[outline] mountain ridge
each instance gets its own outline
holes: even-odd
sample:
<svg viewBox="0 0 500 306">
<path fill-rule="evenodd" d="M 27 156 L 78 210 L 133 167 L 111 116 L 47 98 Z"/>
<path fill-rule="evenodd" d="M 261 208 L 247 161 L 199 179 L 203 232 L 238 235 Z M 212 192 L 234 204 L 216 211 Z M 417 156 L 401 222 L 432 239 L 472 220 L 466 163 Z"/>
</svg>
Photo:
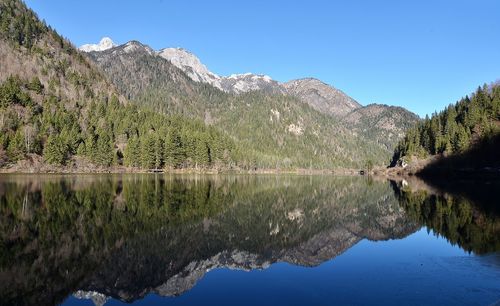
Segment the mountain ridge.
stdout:
<svg viewBox="0 0 500 306">
<path fill-rule="evenodd" d="M 154 52 L 160 56 L 169 61 L 175 66 L 185 72 L 193 81 L 209 84 L 223 91 L 238 94 L 251 91 L 263 90 L 273 93 L 288 94 L 297 97 L 310 105 L 319 111 L 329 115 L 340 116 L 346 115 L 353 110 L 364 106 L 355 100 L 342 91 L 323 81 L 313 77 L 305 77 L 284 82 L 279 82 L 264 74 L 255 74 L 250 72 L 244 73 L 235 73 L 228 76 L 221 76 L 209 70 L 195 54 L 184 48 L 180 47 L 167 47 Z M 333 105 L 327 105 L 336 99 L 341 100 L 342 105 L 340 110 L 336 110 Z M 100 52 L 106 50 L 95 50 L 87 51 L 83 45 L 80 50 L 86 52 Z M 117 47 L 116 45 L 111 48 Z"/>
<path fill-rule="evenodd" d="M 373 139 L 368 139 L 361 134 L 357 135 L 341 122 L 340 118 L 334 117 L 316 110 L 296 97 L 275 90 L 271 87 L 266 90 L 256 90 L 237 94 L 228 93 L 206 83 L 193 81 L 187 73 L 153 51 L 143 44 L 133 52 L 125 52 L 123 45 L 100 52 L 91 52 L 86 55 L 100 66 L 121 93 L 140 105 L 147 105 L 156 111 L 171 114 L 177 114 L 201 120 L 226 132 L 244 148 L 245 167 L 267 168 L 312 167 L 319 168 L 360 167 L 369 159 L 380 165 L 390 158 L 390 152 Z M 252 74 L 229 76 L 236 80 L 242 77 L 255 78 Z M 268 78 L 260 76 L 267 79 L 266 83 L 272 85 Z"/>
<path fill-rule="evenodd" d="M 382 159 L 389 159 L 392 147 L 398 141 L 402 131 L 419 119 L 416 115 L 403 109 L 380 105 L 385 111 L 372 115 L 373 106 L 365 107 L 341 91 L 317 79 L 307 78 L 280 83 L 265 75 L 245 74 L 234 74 L 227 77 L 221 77 L 210 72 L 195 55 L 181 48 L 168 48 L 156 51 L 141 43 L 136 53 L 124 52 L 124 46 L 131 42 L 104 51 L 86 53 L 90 58 L 99 65 L 123 94 L 140 104 L 147 104 L 157 111 L 173 114 L 179 114 L 203 120 L 207 124 L 214 125 L 228 132 L 237 141 L 244 143 L 248 150 L 262 151 L 265 146 L 266 153 L 255 159 L 272 159 L 272 163 L 266 162 L 264 167 L 279 167 L 283 165 L 296 164 L 289 154 L 300 155 L 300 167 L 310 166 L 315 162 L 308 162 L 306 155 L 313 160 L 318 153 L 325 156 L 320 159 L 337 159 L 345 162 L 335 163 L 360 167 L 364 160 L 371 159 L 382 165 Z M 277 160 L 273 156 L 282 150 L 288 152 L 284 158 Z M 370 157 L 354 148 L 364 147 Z M 262 147 L 262 136 L 270 143 Z M 180 55 L 172 61 L 167 58 L 174 55 Z M 371 130 L 368 123 L 377 123 Z M 215 87 L 209 83 L 217 82 Z M 191 63 L 195 66 L 184 65 Z"/>
</svg>

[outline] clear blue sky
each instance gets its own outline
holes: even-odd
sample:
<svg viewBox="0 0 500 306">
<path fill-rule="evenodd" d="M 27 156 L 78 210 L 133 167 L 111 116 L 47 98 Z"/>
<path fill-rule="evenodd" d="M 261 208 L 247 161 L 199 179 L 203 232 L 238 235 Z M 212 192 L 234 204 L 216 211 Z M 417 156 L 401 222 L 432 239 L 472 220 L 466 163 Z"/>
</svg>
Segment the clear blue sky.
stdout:
<svg viewBox="0 0 500 306">
<path fill-rule="evenodd" d="M 166 47 L 183 47 L 193 52 L 214 72 L 221 75 L 249 72 L 267 74 L 280 82 L 303 77 L 316 77 L 344 91 L 364 105 L 373 102 L 404 106 L 422 116 L 437 110 L 471 92 L 479 85 L 500 79 L 500 0 L 458 0 L 380 1 L 366 0 L 336 1 L 320 0 L 286 1 L 256 0 L 250 1 L 218 0 L 208 1 L 166 0 L 135 1 L 119 0 L 91 0 L 79 1 L 57 0 L 26 0 L 27 4 L 60 33 L 78 46 L 85 43 L 96 43 L 104 36 L 110 36 L 117 44 L 136 39 L 156 49 Z"/>
</svg>

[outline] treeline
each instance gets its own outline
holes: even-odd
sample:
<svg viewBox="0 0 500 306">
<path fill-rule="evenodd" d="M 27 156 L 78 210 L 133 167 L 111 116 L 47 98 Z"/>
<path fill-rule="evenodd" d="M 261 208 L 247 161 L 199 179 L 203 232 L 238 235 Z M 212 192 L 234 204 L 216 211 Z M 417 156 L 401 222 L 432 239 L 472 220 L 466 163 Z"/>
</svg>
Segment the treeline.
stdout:
<svg viewBox="0 0 500 306">
<path fill-rule="evenodd" d="M 215 167 L 230 165 L 232 161 L 231 153 L 234 146 L 232 141 L 227 136 L 197 120 L 190 120 L 177 116 L 167 116 L 133 105 L 122 105 L 116 96 L 98 98 L 89 103 L 70 103 L 46 92 L 45 88 L 35 76 L 32 80 L 24 80 L 13 75 L 0 85 L 0 166 L 26 159 L 30 154 L 41 155 L 46 163 L 57 165 L 65 165 L 76 157 L 81 157 L 96 165 L 106 167 L 120 165 L 150 169 L 154 168 Z"/>
<path fill-rule="evenodd" d="M 41 34 L 47 32 L 48 28 L 43 22 L 39 21 L 35 14 L 31 10 L 27 10 L 20 15 L 18 11 L 20 8 L 19 1 L 9 0 L 2 0 L 0 4 L 0 33 L 3 37 L 29 49 L 33 46 L 35 40 L 39 38 Z"/>
<path fill-rule="evenodd" d="M 40 40 L 45 35 L 50 35 L 51 37 L 66 53 L 76 55 L 78 54 L 69 41 L 65 39 L 36 15 L 33 11 L 29 9 L 20 0 L 0 0 L 0 37 L 12 43 L 17 46 L 26 48 L 28 50 L 34 50 L 40 52 L 41 50 L 36 46 L 36 42 Z"/>
<path fill-rule="evenodd" d="M 495 84 L 490 86 L 485 85 L 478 88 L 471 98 L 467 96 L 459 101 L 454 105 L 450 105 L 444 110 L 438 113 L 433 114 L 430 119 L 428 116 L 407 132 L 404 138 L 399 143 L 395 150 L 393 158 L 393 164 L 405 156 L 415 155 L 421 157 L 439 154 L 455 154 L 464 152 L 477 143 L 486 141 L 491 138 L 499 131 L 500 121 L 500 85 Z"/>
<path fill-rule="evenodd" d="M 430 195 L 423 191 L 413 192 L 409 189 L 396 187 L 395 191 L 401 206 L 404 208 L 407 215 L 411 220 L 425 226 L 433 231 L 436 235 L 445 237 L 451 244 L 459 246 L 466 251 L 481 254 L 496 252 L 500 249 L 500 237 L 499 233 L 500 225 L 500 218 L 489 210 L 479 206 L 475 203 L 462 196 L 440 195 Z M 492 202 L 488 201 L 491 207 Z"/>
</svg>

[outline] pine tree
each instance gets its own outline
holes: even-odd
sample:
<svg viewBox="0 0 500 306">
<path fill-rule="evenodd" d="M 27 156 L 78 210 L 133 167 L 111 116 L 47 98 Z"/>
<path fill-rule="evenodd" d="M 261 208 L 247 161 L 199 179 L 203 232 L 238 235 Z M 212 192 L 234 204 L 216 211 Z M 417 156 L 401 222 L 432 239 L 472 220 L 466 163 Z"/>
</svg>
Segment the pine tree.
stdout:
<svg viewBox="0 0 500 306">
<path fill-rule="evenodd" d="M 43 154 L 45 161 L 51 164 L 60 165 L 64 164 L 67 158 L 67 150 L 63 142 L 63 141 L 59 135 L 50 135 L 48 138 L 43 151 Z"/>
<path fill-rule="evenodd" d="M 98 164 L 104 166 L 109 166 L 113 163 L 114 159 L 114 151 L 111 142 L 111 138 L 106 130 L 101 130 L 98 134 L 96 145 L 97 153 L 95 156 L 94 161 Z"/>
<path fill-rule="evenodd" d="M 205 166 L 209 164 L 210 160 L 209 153 L 209 149 L 205 140 L 205 139 L 204 135 L 202 135 L 197 139 L 196 143 L 195 156 L 195 160 L 196 166 Z"/>
<path fill-rule="evenodd" d="M 139 139 L 135 136 L 128 140 L 127 145 L 125 149 L 124 156 L 125 165 L 131 167 L 139 167 L 141 164 L 141 149 Z"/>
<path fill-rule="evenodd" d="M 164 152 L 165 156 L 164 159 L 167 166 L 171 167 L 176 168 L 180 167 L 183 163 L 185 158 L 185 154 L 183 148 L 181 137 L 177 128 L 178 127 L 172 127 L 168 132 L 165 141 L 165 148 Z"/>
<path fill-rule="evenodd" d="M 157 166 L 157 160 L 156 139 L 154 133 L 148 133 L 141 138 L 141 157 L 142 161 L 141 166 L 146 169 L 151 169 L 159 167 L 159 163 Z"/>
<path fill-rule="evenodd" d="M 29 89 L 37 93 L 38 94 L 42 94 L 44 87 L 40 80 L 37 76 L 34 76 L 31 80 L 27 85 L 28 89 Z"/>
<path fill-rule="evenodd" d="M 26 153 L 26 149 L 24 141 L 24 136 L 21 130 L 17 130 L 13 137 L 10 140 L 7 149 L 7 154 L 9 158 L 11 161 L 15 161 L 23 159 Z"/>
<path fill-rule="evenodd" d="M 465 127 L 461 126 L 460 126 L 455 136 L 453 143 L 453 149 L 454 153 L 457 153 L 462 152 L 467 149 L 467 148 L 469 144 L 469 136 Z"/>
<path fill-rule="evenodd" d="M 163 168 L 164 164 L 164 142 L 161 137 L 157 134 L 155 134 L 154 137 L 155 145 L 154 143 L 155 151 L 155 169 L 159 169 Z"/>
</svg>

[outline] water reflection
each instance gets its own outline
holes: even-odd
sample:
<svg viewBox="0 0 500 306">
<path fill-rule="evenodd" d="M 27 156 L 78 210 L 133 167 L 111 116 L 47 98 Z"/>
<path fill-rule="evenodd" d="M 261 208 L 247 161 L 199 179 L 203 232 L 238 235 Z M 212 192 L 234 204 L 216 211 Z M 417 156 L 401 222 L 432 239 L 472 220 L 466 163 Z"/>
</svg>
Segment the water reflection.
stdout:
<svg viewBox="0 0 500 306">
<path fill-rule="evenodd" d="M 179 296 L 192 288 L 208 271 L 221 267 L 246 270 L 264 269 L 279 261 L 304 266 L 316 266 L 337 256 L 364 239 L 375 241 L 404 238 L 424 225 L 467 250 L 482 253 L 499 250 L 499 219 L 495 214 L 485 214 L 463 198 L 436 195 L 426 192 L 414 192 L 396 182 L 366 180 L 358 177 L 242 176 L 178 176 L 146 175 L 100 176 L 85 175 L 81 176 L 0 176 L 0 301 L 6 305 L 59 304 L 69 296 L 93 299 L 96 304 L 104 304 L 109 297 L 128 302 L 136 301 L 151 293 L 163 296 Z"/>
<path fill-rule="evenodd" d="M 425 226 L 439 236 L 446 238 L 451 244 L 456 245 L 467 251 L 480 255 L 500 251 L 500 218 L 498 200 L 500 193 L 500 183 L 496 181 L 488 182 L 466 181 L 457 181 L 445 184 L 439 184 L 440 189 L 415 179 L 412 181 L 392 182 L 397 198 L 411 220 Z"/>
</svg>

